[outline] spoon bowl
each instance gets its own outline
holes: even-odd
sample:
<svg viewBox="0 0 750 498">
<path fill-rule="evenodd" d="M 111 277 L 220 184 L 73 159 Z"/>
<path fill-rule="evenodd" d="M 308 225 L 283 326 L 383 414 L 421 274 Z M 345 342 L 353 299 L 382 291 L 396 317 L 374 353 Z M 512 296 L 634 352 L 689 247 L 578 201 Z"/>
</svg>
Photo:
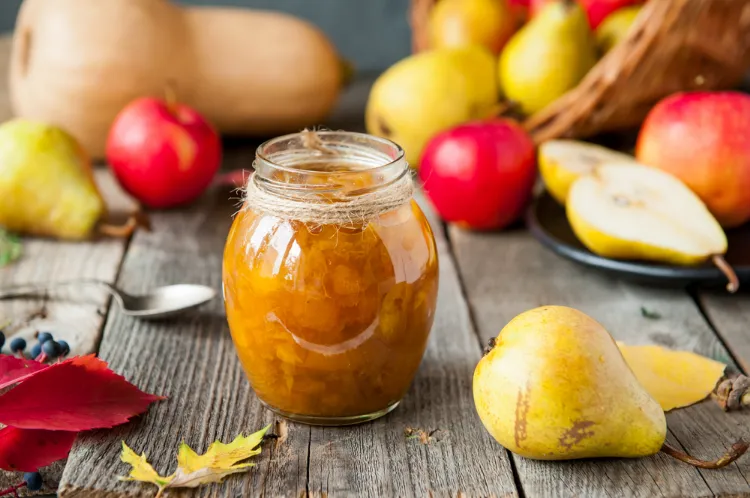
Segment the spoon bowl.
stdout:
<svg viewBox="0 0 750 498">
<path fill-rule="evenodd" d="M 126 294 L 121 291 L 117 294 L 113 293 L 115 299 L 120 301 L 121 308 L 123 313 L 130 316 L 155 319 L 169 317 L 198 307 L 214 298 L 217 293 L 213 288 L 201 285 L 189 284 L 177 284 L 157 288 L 143 295 L 134 295 Z"/>
</svg>

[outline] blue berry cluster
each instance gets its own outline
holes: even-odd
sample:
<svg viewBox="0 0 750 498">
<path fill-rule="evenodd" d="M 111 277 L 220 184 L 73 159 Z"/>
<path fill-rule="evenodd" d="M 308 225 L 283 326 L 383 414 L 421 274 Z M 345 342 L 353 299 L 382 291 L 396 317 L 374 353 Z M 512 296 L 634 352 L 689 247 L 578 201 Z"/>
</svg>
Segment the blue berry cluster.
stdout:
<svg viewBox="0 0 750 498">
<path fill-rule="evenodd" d="M 39 357 L 43 352 L 47 359 L 53 360 L 58 358 L 67 356 L 70 352 L 70 347 L 66 341 L 56 341 L 51 333 L 47 332 L 41 332 L 36 335 L 37 343 L 32 346 L 29 353 L 30 358 L 34 359 Z M 23 354 L 26 350 L 28 345 L 25 339 L 16 337 L 10 341 L 9 347 L 12 354 Z M 6 341 L 5 334 L 0 329 L 0 350 L 4 346 Z"/>
</svg>

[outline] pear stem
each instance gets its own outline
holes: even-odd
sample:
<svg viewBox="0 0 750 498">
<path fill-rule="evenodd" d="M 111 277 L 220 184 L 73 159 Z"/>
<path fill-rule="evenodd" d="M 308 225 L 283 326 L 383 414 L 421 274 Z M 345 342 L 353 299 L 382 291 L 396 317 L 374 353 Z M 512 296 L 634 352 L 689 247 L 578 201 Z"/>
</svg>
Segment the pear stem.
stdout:
<svg viewBox="0 0 750 498">
<path fill-rule="evenodd" d="M 735 293 L 739 288 L 739 280 L 735 272 L 729 264 L 722 255 L 716 254 L 712 256 L 712 261 L 717 268 L 727 277 L 728 281 L 726 288 L 730 293 Z"/>
<path fill-rule="evenodd" d="M 746 453 L 750 445 L 742 439 L 740 439 L 732 445 L 731 449 L 722 456 L 716 460 L 710 461 L 706 461 L 695 458 L 685 453 L 674 448 L 665 442 L 661 451 L 681 461 L 702 469 L 720 469 L 732 463 Z"/>
<path fill-rule="evenodd" d="M 126 238 L 132 235 L 136 228 L 141 227 L 149 231 L 151 228 L 150 222 L 147 216 L 143 212 L 139 211 L 130 216 L 126 222 L 122 225 L 100 224 L 98 228 L 99 233 L 106 236 L 118 238 Z"/>
</svg>

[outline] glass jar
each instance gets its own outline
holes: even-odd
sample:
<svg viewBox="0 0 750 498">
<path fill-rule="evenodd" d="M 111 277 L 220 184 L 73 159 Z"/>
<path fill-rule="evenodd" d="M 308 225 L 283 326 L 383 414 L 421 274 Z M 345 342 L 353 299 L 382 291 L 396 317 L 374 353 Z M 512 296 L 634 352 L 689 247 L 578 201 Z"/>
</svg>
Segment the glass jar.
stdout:
<svg viewBox="0 0 750 498">
<path fill-rule="evenodd" d="M 438 263 L 434 237 L 425 216 L 412 197 L 411 173 L 400 147 L 388 140 L 356 132 L 304 132 L 272 139 L 257 148 L 254 175 L 250 179 L 241 210 L 236 215 L 226 243 L 223 265 L 224 300 L 230 329 L 239 358 L 257 396 L 266 406 L 283 416 L 300 422 L 323 425 L 344 425 L 376 419 L 394 409 L 408 390 L 422 359 L 434 317 L 438 284 Z"/>
</svg>

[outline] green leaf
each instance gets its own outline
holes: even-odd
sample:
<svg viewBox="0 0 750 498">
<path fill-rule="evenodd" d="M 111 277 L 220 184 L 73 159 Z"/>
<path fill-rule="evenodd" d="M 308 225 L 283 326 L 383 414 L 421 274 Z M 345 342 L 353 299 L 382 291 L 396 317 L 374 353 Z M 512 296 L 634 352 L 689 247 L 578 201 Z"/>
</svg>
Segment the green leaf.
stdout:
<svg viewBox="0 0 750 498">
<path fill-rule="evenodd" d="M 0 267 L 3 267 L 18 259 L 22 255 L 23 249 L 22 244 L 19 238 L 9 233 L 5 230 L 0 228 Z"/>
</svg>

